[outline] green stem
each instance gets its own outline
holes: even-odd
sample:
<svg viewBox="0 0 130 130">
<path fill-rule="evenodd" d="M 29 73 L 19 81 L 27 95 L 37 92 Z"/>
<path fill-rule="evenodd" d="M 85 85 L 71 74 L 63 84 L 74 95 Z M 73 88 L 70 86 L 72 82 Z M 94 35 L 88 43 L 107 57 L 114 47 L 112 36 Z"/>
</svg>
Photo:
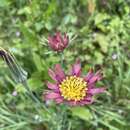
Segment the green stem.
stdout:
<svg viewBox="0 0 130 130">
<path fill-rule="evenodd" d="M 68 107 L 67 107 L 63 105 L 60 109 L 61 116 L 60 117 L 58 120 L 57 130 L 69 130 L 71 126 L 71 124 L 69 124 L 68 117 Z M 59 115 L 59 112 L 58 113 Z"/>
<path fill-rule="evenodd" d="M 61 65 L 64 69 L 64 56 L 63 52 L 60 52 L 60 59 Z"/>
<path fill-rule="evenodd" d="M 26 89 L 28 93 L 31 97 L 33 100 L 34 101 L 38 103 L 39 105 L 39 101 L 34 95 L 30 89 L 26 81 L 22 82 L 23 85 Z"/>
<path fill-rule="evenodd" d="M 33 94 L 29 87 L 27 83 L 27 81 L 22 82 L 23 85 L 26 89 L 29 95 L 33 101 L 37 103 L 40 107 L 44 108 L 44 110 L 50 114 L 50 113 L 46 107 L 42 104 L 41 103 L 37 97 Z"/>
<path fill-rule="evenodd" d="M 69 130 L 71 130 L 71 124 L 72 126 L 71 122 L 69 122 L 68 129 Z"/>
</svg>

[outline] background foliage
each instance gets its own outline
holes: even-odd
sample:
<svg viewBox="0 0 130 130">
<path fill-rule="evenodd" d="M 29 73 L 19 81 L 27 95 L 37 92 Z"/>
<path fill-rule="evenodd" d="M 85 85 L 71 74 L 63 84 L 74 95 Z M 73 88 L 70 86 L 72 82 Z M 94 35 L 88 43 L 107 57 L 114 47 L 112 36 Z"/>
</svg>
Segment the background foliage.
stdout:
<svg viewBox="0 0 130 130">
<path fill-rule="evenodd" d="M 1 58 L 0 65 L 1 70 L 0 73 L 0 130 L 58 130 L 62 129 L 69 130 L 130 130 L 130 1 L 128 0 L 63 0 L 65 1 L 57 0 L 0 0 L 0 46 L 11 51 L 16 57 L 20 64 L 28 73 L 28 83 L 35 95 L 38 95 L 44 107 L 46 104 L 51 114 L 51 116 L 30 100 L 26 93 L 26 91 L 21 84 L 16 84 L 12 78 L 6 65 Z M 51 34 L 53 34 L 58 30 L 64 32 L 68 32 L 69 36 L 77 35 L 77 37 L 64 52 L 65 59 L 64 59 L 66 70 L 70 67 L 77 57 L 81 59 L 84 72 L 87 72 L 90 67 L 100 68 L 103 69 L 104 75 L 104 81 L 99 83 L 108 87 L 107 92 L 96 97 L 97 102 L 90 106 L 70 108 L 68 115 L 69 116 L 62 118 L 61 110 L 64 110 L 64 106 L 57 106 L 52 102 L 45 104 L 42 100 L 42 94 L 46 88 L 45 81 L 49 79 L 47 71 L 49 67 L 53 67 L 54 64 L 59 62 L 59 56 L 48 48 L 45 42 L 44 38 Z M 19 93 L 16 97 L 12 96 L 14 89 Z M 68 124 L 64 122 L 67 117 Z"/>
</svg>

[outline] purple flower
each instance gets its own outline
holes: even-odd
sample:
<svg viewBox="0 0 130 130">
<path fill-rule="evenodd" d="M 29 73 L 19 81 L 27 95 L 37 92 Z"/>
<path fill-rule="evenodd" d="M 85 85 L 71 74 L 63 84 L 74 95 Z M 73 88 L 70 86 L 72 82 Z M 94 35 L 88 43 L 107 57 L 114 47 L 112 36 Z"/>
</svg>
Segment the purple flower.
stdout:
<svg viewBox="0 0 130 130">
<path fill-rule="evenodd" d="M 55 51 L 60 52 L 64 50 L 67 46 L 69 42 L 69 38 L 66 33 L 65 33 L 63 37 L 62 37 L 60 32 L 58 32 L 53 36 L 49 36 L 48 39 L 48 43 L 51 48 Z"/>
<path fill-rule="evenodd" d="M 105 89 L 104 87 L 96 88 L 95 86 L 96 82 L 102 79 L 102 76 L 101 71 L 97 71 L 95 74 L 91 69 L 86 76 L 82 76 L 81 73 L 81 65 L 79 60 L 77 60 L 75 64 L 72 66 L 71 73 L 70 75 L 66 75 L 59 64 L 56 64 L 53 71 L 51 68 L 48 72 L 50 76 L 55 82 L 56 83 L 47 82 L 47 85 L 50 90 L 44 93 L 44 97 L 46 101 L 50 100 L 54 100 L 57 104 L 62 103 L 68 104 L 72 106 L 81 105 L 85 105 L 93 103 L 93 96 L 96 94 L 101 93 L 105 91 Z"/>
</svg>

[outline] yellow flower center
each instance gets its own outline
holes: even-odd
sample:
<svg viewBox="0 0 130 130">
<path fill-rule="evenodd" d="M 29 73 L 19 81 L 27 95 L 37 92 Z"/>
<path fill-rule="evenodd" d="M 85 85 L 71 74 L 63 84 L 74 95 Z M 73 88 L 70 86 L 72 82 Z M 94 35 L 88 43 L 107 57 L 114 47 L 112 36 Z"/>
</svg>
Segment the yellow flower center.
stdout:
<svg viewBox="0 0 130 130">
<path fill-rule="evenodd" d="M 80 78 L 75 76 L 71 76 L 69 77 L 65 77 L 67 78 L 63 80 L 59 86 L 60 87 L 60 91 L 63 97 L 67 100 L 72 100 L 79 101 L 83 99 L 84 99 L 85 95 L 86 97 L 87 83 L 82 79 L 84 78 Z"/>
</svg>

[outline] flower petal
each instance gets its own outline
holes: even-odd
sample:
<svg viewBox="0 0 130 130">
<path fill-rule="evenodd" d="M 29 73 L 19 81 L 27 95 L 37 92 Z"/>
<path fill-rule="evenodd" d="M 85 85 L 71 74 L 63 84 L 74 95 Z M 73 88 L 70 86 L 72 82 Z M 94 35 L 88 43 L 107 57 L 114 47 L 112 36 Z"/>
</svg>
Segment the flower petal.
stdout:
<svg viewBox="0 0 130 130">
<path fill-rule="evenodd" d="M 79 58 L 74 65 L 72 67 L 72 75 L 80 76 L 81 72 L 81 64 Z"/>
<path fill-rule="evenodd" d="M 53 49 L 55 49 L 55 42 L 52 36 L 51 38 L 49 35 L 48 40 L 48 42 L 49 46 Z"/>
<path fill-rule="evenodd" d="M 45 98 L 46 100 L 51 99 L 55 99 L 60 97 L 60 94 L 58 93 L 53 92 L 49 92 L 45 94 Z"/>
<path fill-rule="evenodd" d="M 47 82 L 47 84 L 48 88 L 53 90 L 57 90 L 58 88 L 57 84 L 52 84 L 54 83 Z"/>
<path fill-rule="evenodd" d="M 56 64 L 55 67 L 55 74 L 59 76 L 58 77 L 62 80 L 66 77 L 65 76 L 64 72 L 61 67 L 60 64 Z"/>
<path fill-rule="evenodd" d="M 86 84 L 89 86 L 86 88 L 90 89 L 95 88 L 95 84 L 88 84 L 90 83 Z"/>
<path fill-rule="evenodd" d="M 93 99 L 89 100 L 91 101 L 84 100 L 78 103 L 78 105 L 88 105 L 93 103 Z"/>
<path fill-rule="evenodd" d="M 83 101 L 91 101 L 92 100 L 92 96 L 88 96 L 84 98 Z"/>
<path fill-rule="evenodd" d="M 98 71 L 95 75 L 90 78 L 89 83 L 89 84 L 96 83 L 94 82 L 98 81 L 102 79 L 102 75 L 101 71 Z"/>
<path fill-rule="evenodd" d="M 93 88 L 88 90 L 87 92 L 90 94 L 95 94 L 104 92 L 106 89 L 107 88 L 103 87 L 101 88 Z"/>
<path fill-rule="evenodd" d="M 87 83 L 92 77 L 94 75 L 93 70 L 94 69 L 90 69 L 88 73 L 84 78 L 84 79 Z"/>
<path fill-rule="evenodd" d="M 77 104 L 77 102 L 75 101 L 67 101 L 67 105 L 68 104 L 71 106 L 76 106 Z"/>
<path fill-rule="evenodd" d="M 57 81 L 56 74 L 52 71 L 54 70 L 49 69 L 48 72 L 49 76 L 54 80 Z"/>
<path fill-rule="evenodd" d="M 57 42 L 62 43 L 62 37 L 60 32 L 57 32 L 56 34 L 56 38 Z"/>
<path fill-rule="evenodd" d="M 53 44 L 53 40 L 52 37 L 49 36 L 48 39 L 48 43 Z"/>
<path fill-rule="evenodd" d="M 55 99 L 56 103 L 60 104 L 61 103 L 63 102 L 63 98 L 61 97 L 62 98 L 57 98 Z"/>
<path fill-rule="evenodd" d="M 93 103 L 93 99 L 91 97 L 91 100 L 87 100 L 75 101 L 68 101 L 67 103 L 71 106 L 76 106 L 83 105 L 92 104 Z"/>
<path fill-rule="evenodd" d="M 63 41 L 65 42 L 63 42 L 65 46 L 67 46 L 69 41 L 69 38 L 65 32 L 64 37 Z"/>
</svg>

